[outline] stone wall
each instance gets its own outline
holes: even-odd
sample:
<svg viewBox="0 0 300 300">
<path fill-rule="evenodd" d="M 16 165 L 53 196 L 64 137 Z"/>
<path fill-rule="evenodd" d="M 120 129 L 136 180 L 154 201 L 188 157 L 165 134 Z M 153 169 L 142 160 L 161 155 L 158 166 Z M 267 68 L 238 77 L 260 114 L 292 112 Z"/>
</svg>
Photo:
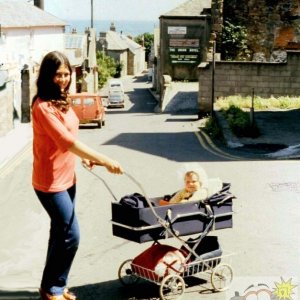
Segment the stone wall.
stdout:
<svg viewBox="0 0 300 300">
<path fill-rule="evenodd" d="M 231 19 L 233 24 L 238 24 L 246 26 L 248 35 L 247 34 L 248 46 L 255 57 L 269 61 L 272 51 L 279 49 L 300 49 L 300 5 L 299 0 L 224 0 L 224 19 Z"/>
<path fill-rule="evenodd" d="M 248 96 L 252 94 L 253 89 L 256 96 L 266 97 L 275 96 L 273 97 L 284 96 L 300 96 L 300 51 L 287 51 L 287 63 L 272 63 L 250 62 L 238 62 L 218 61 L 215 63 L 214 90 L 214 99 L 234 95 Z M 199 89 L 198 100 L 200 113 L 207 113 L 211 111 L 212 88 L 212 63 L 205 63 L 200 65 L 199 70 Z"/>
</svg>

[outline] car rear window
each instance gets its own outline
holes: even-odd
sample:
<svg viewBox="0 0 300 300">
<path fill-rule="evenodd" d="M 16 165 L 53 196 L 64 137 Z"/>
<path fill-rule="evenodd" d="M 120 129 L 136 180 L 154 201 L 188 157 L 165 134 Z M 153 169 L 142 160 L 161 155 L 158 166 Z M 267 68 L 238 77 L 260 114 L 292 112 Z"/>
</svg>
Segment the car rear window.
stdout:
<svg viewBox="0 0 300 300">
<path fill-rule="evenodd" d="M 74 98 L 76 99 L 72 99 L 72 103 L 74 106 L 78 106 L 81 105 L 81 99 L 79 98 Z"/>
<path fill-rule="evenodd" d="M 85 98 L 84 101 L 84 105 L 90 106 L 94 105 L 94 98 Z"/>
</svg>

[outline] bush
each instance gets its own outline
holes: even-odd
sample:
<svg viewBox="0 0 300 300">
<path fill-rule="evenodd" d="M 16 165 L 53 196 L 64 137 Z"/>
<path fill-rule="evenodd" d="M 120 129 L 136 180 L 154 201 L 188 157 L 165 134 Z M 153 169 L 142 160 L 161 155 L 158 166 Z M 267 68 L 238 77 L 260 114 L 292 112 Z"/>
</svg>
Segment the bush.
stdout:
<svg viewBox="0 0 300 300">
<path fill-rule="evenodd" d="M 261 134 L 260 133 L 255 121 L 251 125 L 250 115 L 249 113 L 244 111 L 238 107 L 234 105 L 230 105 L 228 109 L 223 111 L 230 127 L 232 131 L 236 136 L 241 137 L 253 137 L 251 138 L 257 137 Z"/>
<path fill-rule="evenodd" d="M 114 59 L 108 56 L 107 56 L 100 51 L 97 51 L 97 55 L 98 75 L 98 87 L 101 88 L 103 87 L 109 78 L 114 77 L 117 71 L 117 67 L 116 63 Z"/>
<path fill-rule="evenodd" d="M 223 140 L 223 134 L 221 129 L 218 123 L 216 118 L 214 117 L 209 117 L 207 120 L 203 129 L 211 138 Z"/>
</svg>

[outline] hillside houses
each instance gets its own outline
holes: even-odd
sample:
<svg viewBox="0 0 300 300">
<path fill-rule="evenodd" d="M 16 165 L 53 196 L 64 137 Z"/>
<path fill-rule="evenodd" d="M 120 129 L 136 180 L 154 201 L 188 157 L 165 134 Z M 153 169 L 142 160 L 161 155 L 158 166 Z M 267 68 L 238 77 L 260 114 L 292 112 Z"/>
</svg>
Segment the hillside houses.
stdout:
<svg viewBox="0 0 300 300">
<path fill-rule="evenodd" d="M 121 76 L 131 75 L 135 75 L 141 72 L 145 69 L 145 48 L 135 42 L 129 37 L 122 33 L 123 32 L 118 33 L 113 23 L 112 23 L 109 31 L 105 32 L 100 32 L 100 36 L 97 45 L 97 49 L 104 52 L 107 55 L 113 58 L 122 65 Z"/>
<path fill-rule="evenodd" d="M 95 33 L 91 30 L 82 35 L 71 35 L 65 34 L 65 22 L 37 7 L 31 4 L 24 2 L 9 0 L 10 1 L 0 0 L 0 112 L 0 136 L 3 135 L 13 128 L 13 120 L 16 116 L 23 122 L 30 122 L 30 108 L 31 100 L 35 92 L 35 83 L 42 57 L 50 51 L 56 50 L 64 52 L 69 58 L 74 69 L 71 89 L 76 92 L 76 76 L 83 76 L 83 72 L 87 83 L 87 88 L 94 89 L 97 84 L 96 63 L 95 55 L 91 55 L 95 50 Z M 86 49 L 90 49 L 88 53 Z"/>
</svg>

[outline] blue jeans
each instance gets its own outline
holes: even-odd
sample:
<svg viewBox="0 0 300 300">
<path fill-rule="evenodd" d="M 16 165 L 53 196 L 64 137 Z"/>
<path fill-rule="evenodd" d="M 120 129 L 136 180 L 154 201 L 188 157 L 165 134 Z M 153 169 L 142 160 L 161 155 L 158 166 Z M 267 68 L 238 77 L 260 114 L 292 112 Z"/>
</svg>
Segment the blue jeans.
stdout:
<svg viewBox="0 0 300 300">
<path fill-rule="evenodd" d="M 53 295 L 61 295 L 67 284 L 68 275 L 74 258 L 78 248 L 80 236 L 78 223 L 75 212 L 75 205 L 76 185 L 74 185 L 66 191 L 51 193 L 47 193 L 36 190 L 35 191 L 41 203 L 50 217 L 51 221 L 50 228 L 50 234 L 47 255 L 46 262 L 41 283 L 41 288 L 46 292 Z"/>
</svg>

